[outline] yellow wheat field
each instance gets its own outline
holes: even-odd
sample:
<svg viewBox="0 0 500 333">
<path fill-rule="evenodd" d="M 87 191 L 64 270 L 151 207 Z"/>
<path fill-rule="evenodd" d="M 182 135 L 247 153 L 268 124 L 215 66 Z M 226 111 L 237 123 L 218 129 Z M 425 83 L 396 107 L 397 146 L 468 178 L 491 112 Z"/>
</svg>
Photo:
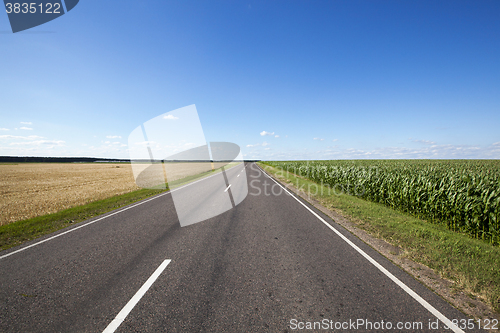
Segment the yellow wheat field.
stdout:
<svg viewBox="0 0 500 333">
<path fill-rule="evenodd" d="M 130 164 L 118 164 L 98 163 L 90 164 L 68 163 L 63 164 L 53 163 L 22 163 L 15 165 L 0 165 L 0 225 L 60 211 L 64 209 L 140 189 L 135 183 Z"/>
<path fill-rule="evenodd" d="M 130 192 L 139 189 L 134 180 L 132 165 L 128 164 L 87 163 L 21 163 L 16 165 L 0 164 L 0 225 L 56 212 L 76 206 Z M 211 163 L 169 163 L 164 166 L 158 165 L 159 170 L 153 169 L 153 176 L 164 173 L 162 167 L 168 175 L 168 182 L 211 170 Z M 142 172 L 150 164 L 134 164 L 136 174 Z M 227 163 L 214 163 L 213 167 L 218 169 Z M 153 177 L 155 186 L 158 182 L 157 177 Z"/>
</svg>

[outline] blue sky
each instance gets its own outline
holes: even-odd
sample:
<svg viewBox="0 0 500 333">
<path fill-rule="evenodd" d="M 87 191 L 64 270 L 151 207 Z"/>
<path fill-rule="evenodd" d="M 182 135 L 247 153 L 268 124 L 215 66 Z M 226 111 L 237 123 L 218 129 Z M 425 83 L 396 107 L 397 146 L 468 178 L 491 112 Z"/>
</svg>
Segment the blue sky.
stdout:
<svg viewBox="0 0 500 333">
<path fill-rule="evenodd" d="M 180 1 L 150 0 L 146 2 L 126 0 L 114 1 L 82 0 L 72 11 L 55 20 L 24 32 L 12 34 L 6 13 L 0 15 L 0 155 L 31 156 L 85 156 L 127 158 L 127 137 L 138 125 L 163 113 L 192 104 L 196 105 L 207 141 L 229 141 L 240 145 L 245 157 L 272 160 L 303 159 L 399 158 L 500 158 L 500 1 L 490 1 L 251 1 Z"/>
</svg>

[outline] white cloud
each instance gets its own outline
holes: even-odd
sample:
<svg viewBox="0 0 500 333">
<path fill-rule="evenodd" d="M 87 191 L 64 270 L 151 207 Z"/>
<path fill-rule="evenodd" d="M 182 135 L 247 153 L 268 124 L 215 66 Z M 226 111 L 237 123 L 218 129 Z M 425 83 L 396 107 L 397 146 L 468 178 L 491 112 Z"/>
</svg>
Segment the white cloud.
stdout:
<svg viewBox="0 0 500 333">
<path fill-rule="evenodd" d="M 426 145 L 419 148 L 395 147 L 385 147 L 369 150 L 352 148 L 328 147 L 328 149 L 317 151 L 311 151 L 307 149 L 301 150 L 296 149 L 283 152 L 275 157 L 275 159 L 284 160 L 290 160 L 297 159 L 301 160 L 312 159 L 481 159 L 485 158 L 492 159 L 496 159 L 500 158 L 500 141 L 484 147 L 465 145 L 454 145 L 448 144 L 442 145 L 438 144 L 432 145 Z"/>
<path fill-rule="evenodd" d="M 331 141 L 335 142 L 339 140 L 338 139 L 334 139 Z"/>
<path fill-rule="evenodd" d="M 175 120 L 180 118 L 174 116 L 171 114 L 164 116 L 163 119 L 171 120 Z"/>
<path fill-rule="evenodd" d="M 154 141 L 141 141 L 143 142 L 139 142 L 133 143 L 136 145 L 152 145 L 157 143 Z"/>
<path fill-rule="evenodd" d="M 275 138 L 279 138 L 279 135 L 275 135 Z"/>
<path fill-rule="evenodd" d="M 5 128 L 0 128 L 0 131 L 9 131 L 9 129 Z"/>
<path fill-rule="evenodd" d="M 111 139 L 120 139 L 123 137 L 116 135 L 109 135 L 107 136 L 106 137 L 106 138 Z"/>
<path fill-rule="evenodd" d="M 260 132 L 261 137 L 262 136 L 267 136 L 265 135 L 271 136 L 275 135 L 275 132 L 271 132 L 264 131 Z"/>
<path fill-rule="evenodd" d="M 44 137 L 34 135 L 28 136 L 24 136 L 6 135 L 0 135 L 0 139 L 19 139 L 30 140 L 39 139 L 43 139 Z"/>
<path fill-rule="evenodd" d="M 28 125 L 32 125 L 32 122 L 20 122 L 21 124 Z"/>
<path fill-rule="evenodd" d="M 413 141 L 413 142 L 420 143 L 428 145 L 435 145 L 436 143 L 432 141 L 428 140 L 415 140 L 409 139 Z"/>
<path fill-rule="evenodd" d="M 325 139 L 319 138 L 313 138 L 313 140 L 325 141 L 323 140 Z"/>
<path fill-rule="evenodd" d="M 278 151 L 275 149 L 258 148 L 248 149 L 249 156 L 254 159 L 273 160 L 314 160 L 323 159 L 327 160 L 334 159 L 434 159 L 500 159 L 500 141 L 485 145 L 442 144 L 438 143 L 432 144 L 423 144 L 415 146 L 410 138 L 408 142 L 408 147 L 402 146 L 384 146 L 372 149 L 356 148 L 351 148 L 340 145 L 333 145 L 319 149 L 314 149 L 314 145 L 308 148 L 295 148 L 281 149 Z"/>
<path fill-rule="evenodd" d="M 25 127 L 20 127 L 21 130 L 33 130 L 33 128 Z"/>
<path fill-rule="evenodd" d="M 9 143 L 11 144 L 9 145 L 16 146 L 36 146 L 45 145 L 60 146 L 64 146 L 65 142 L 66 141 L 58 140 L 38 140 L 38 141 L 18 142 Z"/>
<path fill-rule="evenodd" d="M 261 143 L 255 144 L 249 144 L 245 146 L 248 147 L 253 147 L 264 146 L 262 147 L 270 145 L 269 143 L 265 142 Z"/>
</svg>

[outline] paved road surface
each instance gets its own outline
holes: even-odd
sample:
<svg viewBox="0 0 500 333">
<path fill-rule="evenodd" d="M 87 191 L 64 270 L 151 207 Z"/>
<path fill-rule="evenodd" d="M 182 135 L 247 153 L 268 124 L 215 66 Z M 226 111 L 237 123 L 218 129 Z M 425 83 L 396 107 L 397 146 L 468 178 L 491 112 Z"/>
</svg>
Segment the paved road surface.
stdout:
<svg viewBox="0 0 500 333">
<path fill-rule="evenodd" d="M 429 324 L 438 321 L 437 317 L 381 271 L 386 270 L 448 319 L 466 319 L 463 315 L 368 246 L 320 213 L 313 210 L 351 243 L 343 239 L 295 199 L 287 194 L 253 164 L 246 163 L 246 171 L 248 186 L 248 196 L 236 207 L 206 221 L 180 228 L 171 194 L 164 194 L 143 202 L 72 227 L 73 231 L 39 244 L 38 240 L 0 253 L 0 332 L 103 332 L 113 321 L 119 325 L 115 332 L 294 332 L 310 321 L 346 328 L 329 330 L 339 332 L 422 332 L 450 332 L 439 322 L 440 330 L 429 330 Z M 409 327 L 422 322 L 422 329 L 395 329 L 399 322 Z M 229 181 L 234 182 L 242 168 L 227 171 Z M 356 246 L 383 268 L 379 269 L 351 245 Z M 135 307 L 130 302 L 144 284 L 143 297 L 135 296 Z M 220 192 L 226 189 L 207 186 L 205 191 Z M 391 324 L 392 330 L 374 329 L 384 321 L 384 328 Z M 372 322 L 372 329 L 357 319 Z M 68 230 L 64 230 L 41 239 L 47 239 Z M 38 244 L 16 253 L 31 244 Z M 150 278 L 156 270 L 156 278 Z M 188 187 L 177 191 L 188 191 Z M 115 320 L 121 310 L 121 317 Z"/>
</svg>

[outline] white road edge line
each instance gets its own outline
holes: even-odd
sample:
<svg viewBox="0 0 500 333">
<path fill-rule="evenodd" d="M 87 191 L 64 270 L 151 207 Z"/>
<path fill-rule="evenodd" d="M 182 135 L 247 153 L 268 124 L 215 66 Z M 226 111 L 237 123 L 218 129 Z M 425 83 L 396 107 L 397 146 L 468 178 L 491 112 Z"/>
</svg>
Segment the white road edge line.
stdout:
<svg viewBox="0 0 500 333">
<path fill-rule="evenodd" d="M 54 239 L 79 229 L 97 222 L 114 215 L 118 214 L 127 210 L 143 204 L 150 201 L 154 200 L 165 195 L 184 188 L 191 185 L 201 181 L 205 180 L 214 176 L 218 175 L 220 173 L 216 173 L 216 174 L 206 177 L 196 181 L 174 189 L 156 196 L 152 198 L 142 201 L 136 204 L 102 217 L 79 226 L 66 231 L 43 240 L 11 252 L 4 255 L 0 256 L 0 260 L 33 247 Z"/>
<path fill-rule="evenodd" d="M 227 192 L 230 187 L 231 187 L 231 184 L 229 184 L 229 186 L 223 191 L 226 192 Z"/>
<path fill-rule="evenodd" d="M 419 303 L 436 317 L 447 326 L 455 333 L 465 333 L 460 328 L 456 326 L 446 317 L 406 285 L 367 254 L 329 224 L 320 216 L 296 197 L 289 192 L 289 191 L 273 178 L 268 175 L 259 165 L 258 167 L 262 170 L 264 174 L 278 185 L 293 198 L 297 201 L 335 233 L 377 268 L 394 282 Z"/>
<path fill-rule="evenodd" d="M 172 260 L 168 259 L 163 261 L 163 262 L 148 279 L 136 293 L 123 308 L 106 328 L 102 333 L 113 333 L 118 328 L 135 306 L 145 294 L 148 290 L 153 284 L 159 276 L 165 269 Z"/>
</svg>

